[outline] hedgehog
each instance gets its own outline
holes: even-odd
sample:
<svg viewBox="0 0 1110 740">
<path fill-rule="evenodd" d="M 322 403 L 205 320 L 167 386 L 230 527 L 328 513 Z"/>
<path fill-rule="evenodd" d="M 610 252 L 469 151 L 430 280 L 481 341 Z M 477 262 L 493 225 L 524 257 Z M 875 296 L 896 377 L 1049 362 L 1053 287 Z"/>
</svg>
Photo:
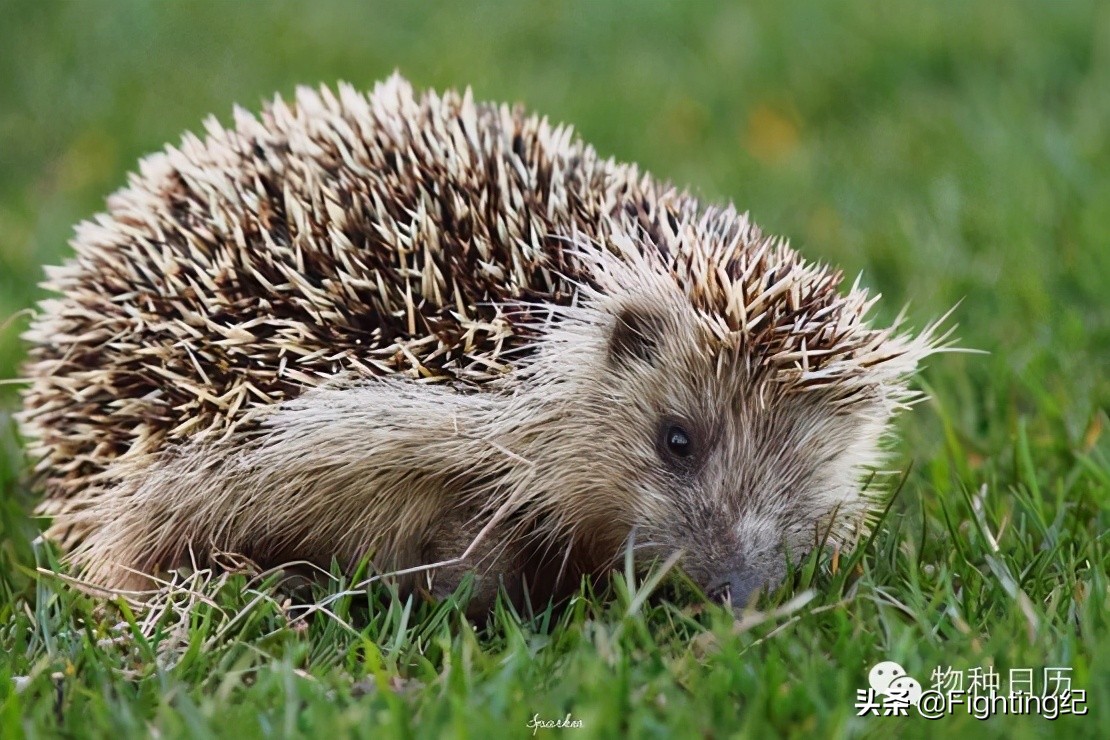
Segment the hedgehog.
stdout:
<svg viewBox="0 0 1110 740">
<path fill-rule="evenodd" d="M 71 261 L 46 270 L 45 298 L 24 336 L 30 345 L 20 422 L 52 539 L 85 581 L 108 590 L 141 592 L 173 570 L 237 554 L 265 567 L 298 562 L 326 569 L 368 566 L 410 591 L 440 598 L 471 578 L 474 609 L 488 609 L 502 588 L 511 598 L 558 598 L 630 557 L 637 565 L 673 561 L 710 598 L 742 604 L 816 547 L 850 547 L 873 526 L 882 488 L 873 483 L 886 458 L 893 418 L 923 395 L 909 385 L 922 359 L 942 347 L 935 322 L 916 334 L 902 324 L 872 327 L 873 296 L 832 267 L 804 260 L 785 240 L 768 236 L 733 206 L 709 205 L 631 165 L 604 158 L 566 127 L 508 105 L 475 102 L 472 92 L 419 93 L 397 74 L 365 94 L 348 85 L 298 89 L 289 103 L 277 96 L 256 116 L 236 107 L 232 127 L 209 117 L 204 138 L 193 135 L 142 160 L 101 214 L 76 226 Z"/>
</svg>

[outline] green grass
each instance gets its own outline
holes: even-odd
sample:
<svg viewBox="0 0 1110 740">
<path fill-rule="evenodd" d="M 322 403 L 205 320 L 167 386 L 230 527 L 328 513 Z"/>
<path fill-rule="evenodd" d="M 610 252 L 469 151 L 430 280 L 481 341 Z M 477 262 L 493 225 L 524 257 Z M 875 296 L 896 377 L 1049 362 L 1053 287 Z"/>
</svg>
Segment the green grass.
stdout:
<svg viewBox="0 0 1110 740">
<path fill-rule="evenodd" d="M 933 357 L 922 379 L 934 399 L 903 418 L 898 460 L 910 474 L 873 542 L 837 563 L 811 561 L 785 588 L 759 602 L 764 621 L 734 623 L 731 616 L 663 586 L 652 593 L 621 581 L 606 599 L 584 593 L 564 614 L 499 612 L 485 628 L 467 624 L 455 604 L 407 605 L 376 589 L 370 599 L 338 596 L 327 612 L 299 610 L 274 597 L 269 584 L 236 576 L 208 603 L 167 610 L 153 621 L 81 595 L 57 578 L 34 574 L 50 554 L 35 548 L 19 445 L 7 415 L 18 405 L 15 385 L 0 385 L 0 736 L 80 736 L 472 736 L 528 735 L 530 717 L 581 719 L 582 729 L 539 731 L 580 739 L 626 733 L 642 736 L 1110 736 L 1110 650 L 1107 531 L 1110 520 L 1110 161 L 1110 7 L 1092 2 L 694 3 L 504 3 L 419 10 L 417 4 L 47 3 L 3 1 L 0 13 L 0 379 L 18 375 L 24 310 L 37 299 L 41 266 L 63 259 L 72 224 L 96 212 L 141 155 L 193 128 L 211 111 L 227 122 L 233 101 L 250 107 L 297 84 L 345 79 L 365 88 L 397 67 L 420 86 L 473 86 L 479 98 L 519 101 L 575 126 L 606 155 L 632 160 L 713 200 L 731 200 L 811 256 L 840 265 L 886 295 L 879 313 L 889 319 L 905 302 L 919 327 L 957 302 L 960 344 L 990 353 Z M 1087 690 L 1089 714 L 1050 721 L 1034 717 L 858 718 L 853 705 L 871 664 L 894 659 L 925 684 L 935 667 L 1071 668 L 1074 685 Z"/>
</svg>

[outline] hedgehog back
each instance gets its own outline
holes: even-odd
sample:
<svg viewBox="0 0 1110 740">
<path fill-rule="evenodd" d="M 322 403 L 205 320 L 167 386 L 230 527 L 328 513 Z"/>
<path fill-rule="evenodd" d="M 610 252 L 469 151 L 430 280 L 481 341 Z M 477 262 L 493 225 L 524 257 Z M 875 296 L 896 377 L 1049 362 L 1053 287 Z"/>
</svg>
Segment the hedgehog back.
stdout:
<svg viewBox="0 0 1110 740">
<path fill-rule="evenodd" d="M 46 514 L 76 508 L 112 483 L 115 461 L 138 459 L 197 434 L 223 436 L 249 429 L 262 411 L 336 376 L 404 375 L 418 382 L 445 382 L 471 389 L 502 375 L 529 350 L 532 305 L 565 305 L 573 301 L 583 271 L 568 255 L 568 233 L 596 242 L 617 210 L 651 225 L 663 200 L 679 208 L 685 200 L 625 166 L 602 160 L 564 128 L 504 106 L 476 104 L 468 93 L 415 96 L 407 83 L 395 76 L 366 96 L 351 88 L 299 90 L 292 104 L 275 98 L 257 118 L 237 108 L 232 129 L 208 119 L 205 139 L 187 134 L 179 145 L 144 159 L 125 187 L 109 198 L 107 212 L 79 225 L 72 243 L 76 257 L 60 268 L 48 268 L 45 287 L 60 296 L 44 300 L 25 337 L 32 343 L 26 373 L 30 381 L 20 419 L 46 498 Z"/>
</svg>

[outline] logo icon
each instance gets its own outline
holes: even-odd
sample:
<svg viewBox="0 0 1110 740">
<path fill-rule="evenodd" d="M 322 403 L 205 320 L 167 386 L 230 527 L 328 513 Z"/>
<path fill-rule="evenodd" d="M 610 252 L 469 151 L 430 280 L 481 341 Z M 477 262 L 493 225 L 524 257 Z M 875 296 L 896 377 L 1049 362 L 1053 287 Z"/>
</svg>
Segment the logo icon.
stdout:
<svg viewBox="0 0 1110 740">
<path fill-rule="evenodd" d="M 904 668 L 898 663 L 891 661 L 883 661 L 872 667 L 868 676 L 870 688 L 878 695 L 892 701 L 917 706 L 923 692 L 921 684 L 915 679 L 907 674 Z"/>
</svg>

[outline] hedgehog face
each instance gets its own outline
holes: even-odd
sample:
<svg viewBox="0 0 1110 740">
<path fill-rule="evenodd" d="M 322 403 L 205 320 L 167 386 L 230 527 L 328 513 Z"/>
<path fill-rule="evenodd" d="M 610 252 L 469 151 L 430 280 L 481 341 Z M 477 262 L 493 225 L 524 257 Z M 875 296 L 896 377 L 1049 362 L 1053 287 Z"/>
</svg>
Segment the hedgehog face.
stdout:
<svg viewBox="0 0 1110 740">
<path fill-rule="evenodd" d="M 782 580 L 788 555 L 796 560 L 826 538 L 833 543 L 850 532 L 869 508 L 869 500 L 860 494 L 860 480 L 879 459 L 879 440 L 890 413 L 863 392 L 850 406 L 818 391 L 804 391 L 784 383 L 773 373 L 760 369 L 758 357 L 738 344 L 716 341 L 705 319 L 683 300 L 625 302 L 612 319 L 606 361 L 608 366 L 605 413 L 595 421 L 623 444 L 598 463 L 622 468 L 612 479 L 626 481 L 628 488 L 613 500 L 631 502 L 631 511 L 625 513 L 639 561 L 665 557 L 682 550 L 682 567 L 709 595 L 743 605 L 757 588 Z"/>
</svg>

